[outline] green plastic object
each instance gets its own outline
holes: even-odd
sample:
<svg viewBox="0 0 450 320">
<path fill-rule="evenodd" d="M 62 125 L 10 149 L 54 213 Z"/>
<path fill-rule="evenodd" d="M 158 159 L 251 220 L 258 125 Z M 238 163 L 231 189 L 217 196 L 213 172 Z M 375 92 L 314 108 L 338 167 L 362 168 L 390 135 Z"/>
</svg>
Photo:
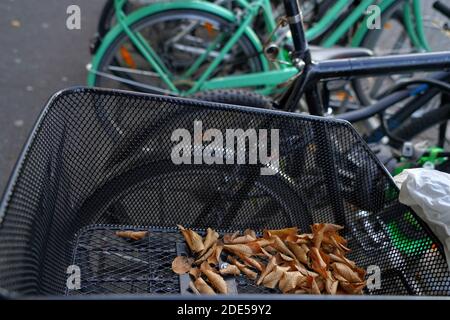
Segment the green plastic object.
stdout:
<svg viewBox="0 0 450 320">
<path fill-rule="evenodd" d="M 392 222 L 388 224 L 388 232 L 394 246 L 396 248 L 401 252 L 408 255 L 412 255 L 422 253 L 423 249 L 419 252 L 419 248 L 430 247 L 431 250 L 433 244 L 431 239 L 427 237 L 416 239 L 411 239 L 401 232 L 397 222 Z M 393 174 L 395 175 L 399 174 L 405 170 L 416 167 L 422 167 L 429 163 L 433 164 L 433 166 L 440 165 L 449 160 L 448 158 L 439 156 L 445 150 L 438 147 L 431 147 L 417 162 L 409 161 L 405 158 L 402 158 L 402 163 L 395 169 Z M 415 217 L 409 212 L 404 215 L 404 223 L 408 224 L 410 228 L 418 228 L 419 224 Z"/>
<path fill-rule="evenodd" d="M 429 154 L 429 155 L 421 157 L 418 161 L 419 165 L 423 166 L 427 163 L 431 163 L 435 166 L 440 165 L 447 161 L 449 157 L 442 157 L 439 155 L 445 151 L 445 150 L 441 148 L 437 147 L 434 147 L 429 149 L 427 153 Z"/>
<path fill-rule="evenodd" d="M 414 255 L 421 254 L 428 250 L 432 248 L 433 244 L 432 240 L 428 237 L 424 237 L 419 239 L 412 239 L 406 236 L 401 230 L 397 222 L 392 222 L 387 225 L 389 236 L 395 248 L 404 254 L 409 255 Z M 410 227 L 414 228 L 418 226 L 417 220 L 413 217 L 411 213 L 406 213 L 404 216 L 404 223 L 408 223 Z"/>
</svg>

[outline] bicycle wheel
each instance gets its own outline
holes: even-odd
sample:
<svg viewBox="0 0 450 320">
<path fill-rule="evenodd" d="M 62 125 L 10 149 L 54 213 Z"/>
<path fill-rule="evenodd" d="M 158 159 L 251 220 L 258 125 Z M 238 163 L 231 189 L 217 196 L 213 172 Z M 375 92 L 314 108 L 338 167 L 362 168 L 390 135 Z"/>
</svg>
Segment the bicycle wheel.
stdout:
<svg viewBox="0 0 450 320">
<path fill-rule="evenodd" d="M 395 3 L 383 13 L 381 19 L 382 25 L 381 29 L 370 30 L 362 41 L 361 46 L 372 50 L 376 56 L 382 56 L 387 55 L 416 53 L 424 50 L 421 48 L 417 48 L 413 43 L 407 31 L 405 24 L 403 2 Z M 432 7 L 434 1 L 421 1 L 421 6 L 424 25 L 424 32 L 431 51 L 441 51 L 450 49 L 450 35 L 448 29 L 448 18 L 440 13 Z M 407 74 L 355 79 L 353 85 L 355 92 L 360 102 L 364 105 L 371 105 L 376 101 L 379 94 L 403 78 L 408 78 L 420 76 L 424 76 L 424 73 L 411 73 Z"/>
<path fill-rule="evenodd" d="M 168 221 L 166 217 L 178 217 L 193 227 L 204 226 L 204 221 L 215 222 L 210 227 L 226 229 L 253 228 L 293 225 L 297 225 L 306 230 L 312 222 L 311 217 L 308 216 L 304 202 L 287 183 L 277 176 L 266 176 L 258 175 L 249 191 L 244 194 L 236 194 L 236 190 L 251 168 L 242 166 L 237 169 L 231 166 L 175 165 L 170 161 L 161 161 L 156 163 L 146 164 L 126 172 L 116 177 L 99 188 L 83 205 L 81 211 L 86 213 L 85 219 L 93 219 L 99 223 L 116 224 L 133 224 L 138 218 L 140 213 L 138 208 L 133 207 L 136 197 L 149 202 L 148 207 L 155 208 L 156 212 L 160 212 L 161 226 L 172 226 L 181 221 Z M 235 202 L 239 200 L 243 200 L 236 213 L 231 216 L 227 214 Z M 187 203 L 180 200 L 185 197 L 191 198 L 189 207 L 181 207 L 179 203 Z M 170 194 L 164 190 L 174 190 Z M 303 216 L 297 212 L 305 212 Z"/>
<path fill-rule="evenodd" d="M 225 20 L 217 15 L 194 9 L 173 9 L 147 16 L 134 23 L 130 28 L 134 33 L 142 35 L 151 46 L 167 70 L 163 70 L 178 90 L 185 91 L 192 87 L 232 34 L 234 29 L 233 23 Z M 166 92 L 171 89 L 151 67 L 147 61 L 134 46 L 126 34 L 122 32 L 112 44 L 102 58 L 95 76 L 95 86 L 122 89 L 130 89 L 149 92 Z M 210 77 L 224 76 L 233 74 L 259 72 L 263 69 L 262 55 L 257 50 L 250 39 L 244 34 L 227 54 L 221 64 Z M 195 69 L 190 69 L 196 62 L 200 61 Z"/>
</svg>

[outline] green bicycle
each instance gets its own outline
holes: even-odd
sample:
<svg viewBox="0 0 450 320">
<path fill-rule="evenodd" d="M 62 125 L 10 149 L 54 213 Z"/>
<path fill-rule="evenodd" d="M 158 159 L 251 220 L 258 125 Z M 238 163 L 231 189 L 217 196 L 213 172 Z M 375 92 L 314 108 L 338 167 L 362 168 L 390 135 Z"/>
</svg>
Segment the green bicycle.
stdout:
<svg viewBox="0 0 450 320">
<path fill-rule="evenodd" d="M 283 85 L 299 74 L 299 67 L 288 62 L 290 35 L 287 29 L 281 27 L 283 22 L 276 23 L 269 0 L 236 0 L 234 5 L 240 9 L 233 12 L 222 6 L 209 2 L 192 1 L 157 3 L 142 8 L 128 15 L 123 11 L 128 0 L 114 0 L 117 24 L 107 33 L 95 54 L 89 67 L 88 84 L 92 86 L 133 89 L 139 91 L 187 96 L 206 90 L 240 88 L 249 88 L 266 95 L 276 93 L 283 90 Z M 320 44 L 324 47 L 332 47 L 338 43 L 357 25 L 351 45 L 355 47 L 361 45 L 370 34 L 368 24 L 369 16 L 365 15 L 367 8 L 375 2 L 371 0 L 361 0 L 335 29 L 329 29 L 338 14 L 347 8 L 351 0 L 338 0 L 306 34 L 308 39 L 321 38 Z M 411 21 L 407 30 L 408 34 L 415 46 L 427 50 L 428 46 L 421 24 L 413 21 L 421 21 L 420 0 L 405 1 L 383 0 L 378 3 L 381 15 L 405 7 L 405 17 Z M 260 39 L 251 27 L 258 15 L 262 15 L 268 37 L 265 41 Z M 360 50 L 341 52 L 332 49 L 324 55 L 324 59 L 358 56 L 368 53 Z"/>
</svg>

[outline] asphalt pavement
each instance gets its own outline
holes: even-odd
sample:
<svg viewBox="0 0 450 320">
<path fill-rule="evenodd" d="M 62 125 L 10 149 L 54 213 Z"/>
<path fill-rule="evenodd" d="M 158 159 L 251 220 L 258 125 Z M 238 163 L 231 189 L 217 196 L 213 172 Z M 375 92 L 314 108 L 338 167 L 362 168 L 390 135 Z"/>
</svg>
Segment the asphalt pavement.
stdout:
<svg viewBox="0 0 450 320">
<path fill-rule="evenodd" d="M 95 32 L 101 9 L 106 0 L 0 0 L 0 7 L 0 189 L 0 194 L 2 194 L 19 155 L 36 120 L 47 101 L 52 94 L 64 88 L 85 84 L 87 74 L 85 66 L 90 61 L 89 40 Z M 69 17 L 66 9 L 71 5 L 78 5 L 81 11 L 81 30 L 69 30 L 66 25 L 66 21 Z"/>
</svg>

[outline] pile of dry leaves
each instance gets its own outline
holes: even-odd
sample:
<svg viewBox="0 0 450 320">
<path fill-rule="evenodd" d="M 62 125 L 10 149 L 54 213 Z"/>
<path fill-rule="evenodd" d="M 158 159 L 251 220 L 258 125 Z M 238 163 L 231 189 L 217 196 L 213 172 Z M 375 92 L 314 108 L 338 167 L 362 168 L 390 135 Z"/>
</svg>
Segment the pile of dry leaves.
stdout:
<svg viewBox="0 0 450 320">
<path fill-rule="evenodd" d="M 192 280 L 190 286 L 194 293 L 203 294 L 228 293 L 227 285 L 223 276 L 236 276 L 243 275 L 255 281 L 257 285 L 261 285 L 270 288 L 278 288 L 284 293 L 307 294 L 361 294 L 365 284 L 365 272 L 345 256 L 351 250 L 346 247 L 347 241 L 337 233 L 344 227 L 332 224 L 313 224 L 311 234 L 298 234 L 298 229 L 294 227 L 278 230 L 264 230 L 262 238 L 257 236 L 254 231 L 248 229 L 242 233 L 226 234 L 220 239 L 217 232 L 208 227 L 204 240 L 199 234 L 192 230 L 179 227 L 191 252 L 195 257 L 177 256 L 172 264 L 172 270 L 178 274 L 189 273 Z M 221 257 L 226 257 L 224 262 Z"/>
</svg>

